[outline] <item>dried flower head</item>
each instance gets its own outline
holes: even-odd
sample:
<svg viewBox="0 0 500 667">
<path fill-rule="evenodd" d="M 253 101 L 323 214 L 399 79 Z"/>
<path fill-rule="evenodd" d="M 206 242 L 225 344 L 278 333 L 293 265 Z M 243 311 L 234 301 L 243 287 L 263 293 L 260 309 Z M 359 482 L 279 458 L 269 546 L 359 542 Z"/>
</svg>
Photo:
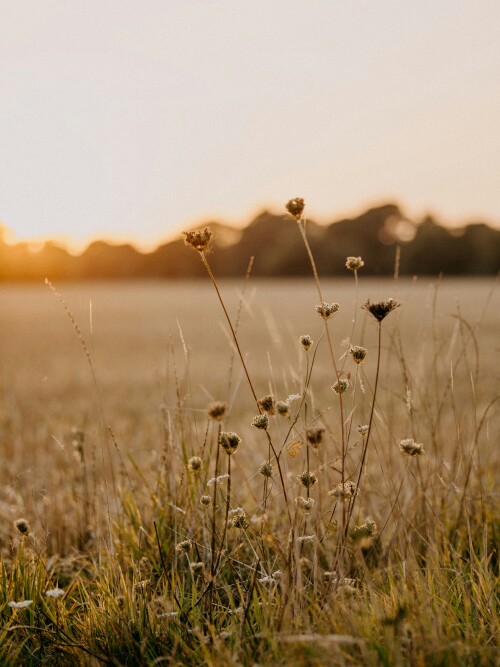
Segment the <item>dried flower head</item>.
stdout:
<svg viewBox="0 0 500 667">
<path fill-rule="evenodd" d="M 207 226 L 202 230 L 198 230 L 186 232 L 183 232 L 185 239 L 185 244 L 191 247 L 201 253 L 209 249 L 210 244 L 213 237 L 213 233 Z"/>
<path fill-rule="evenodd" d="M 386 301 L 371 302 L 369 298 L 362 307 L 368 310 L 378 321 L 382 321 L 388 314 L 400 306 L 400 303 L 391 298 Z"/>
<path fill-rule="evenodd" d="M 310 335 L 301 335 L 299 339 L 299 341 L 303 348 L 307 351 L 310 349 L 313 344 L 313 341 Z"/>
<path fill-rule="evenodd" d="M 276 405 L 277 410 L 278 414 L 284 417 L 288 417 L 290 413 L 290 407 L 288 402 L 286 401 L 278 401 Z"/>
<path fill-rule="evenodd" d="M 410 456 L 417 456 L 425 453 L 423 446 L 424 445 L 420 443 L 416 443 L 412 438 L 408 439 L 402 439 L 399 446 L 401 451 L 401 452 Z"/>
<path fill-rule="evenodd" d="M 186 554 L 190 552 L 192 548 L 192 544 L 191 540 L 187 539 L 180 542 L 176 545 L 176 551 L 180 553 L 186 553 Z"/>
<path fill-rule="evenodd" d="M 363 347 L 359 346 L 351 346 L 348 353 L 352 356 L 353 360 L 358 364 L 361 364 L 364 360 L 367 354 L 367 349 Z"/>
<path fill-rule="evenodd" d="M 200 561 L 201 562 L 194 562 L 190 563 L 190 568 L 193 574 L 200 575 L 204 573 L 204 569 L 205 569 L 204 563 Z"/>
<path fill-rule="evenodd" d="M 211 502 L 211 497 L 208 495 L 203 495 L 200 497 L 200 501 L 201 505 L 206 507 L 210 506 Z"/>
<path fill-rule="evenodd" d="M 249 525 L 247 520 L 246 511 L 240 507 L 230 511 L 231 518 L 230 523 L 232 527 L 240 529 L 246 529 Z"/>
<path fill-rule="evenodd" d="M 346 266 L 349 270 L 353 271 L 357 271 L 358 270 L 364 266 L 364 262 L 361 257 L 356 257 L 350 256 L 346 258 Z"/>
<path fill-rule="evenodd" d="M 348 501 L 359 493 L 355 482 L 349 480 L 343 483 L 345 484 L 339 483 L 333 490 L 329 491 L 329 495 L 333 496 L 340 500 L 344 501 Z"/>
<path fill-rule="evenodd" d="M 193 456 L 188 459 L 187 465 L 188 469 L 192 472 L 199 472 L 202 466 L 202 459 L 198 456 Z"/>
<path fill-rule="evenodd" d="M 304 535 L 306 536 L 301 536 L 297 537 L 297 542 L 300 544 L 309 543 L 313 543 L 317 540 L 315 535 Z"/>
<path fill-rule="evenodd" d="M 219 444 L 229 456 L 237 450 L 240 443 L 241 439 L 236 433 L 232 432 L 221 432 L 219 439 Z"/>
<path fill-rule="evenodd" d="M 18 519 L 14 522 L 15 529 L 16 528 L 20 534 L 28 534 L 30 531 L 30 527 L 29 523 L 26 519 L 22 518 Z"/>
<path fill-rule="evenodd" d="M 323 435 L 325 431 L 325 428 L 319 426 L 317 427 L 311 427 L 306 430 L 306 438 L 309 444 L 314 447 L 318 447 L 321 443 L 323 439 Z"/>
<path fill-rule="evenodd" d="M 269 419 L 267 415 L 268 414 L 260 414 L 256 416 L 255 416 L 253 420 L 252 421 L 252 425 L 257 428 L 260 429 L 265 430 L 268 428 L 269 424 Z"/>
<path fill-rule="evenodd" d="M 227 403 L 218 401 L 209 404 L 207 410 L 209 417 L 217 421 L 221 421 L 223 418 L 228 407 Z"/>
<path fill-rule="evenodd" d="M 362 524 L 353 528 L 350 533 L 351 538 L 355 541 L 365 538 L 373 537 L 377 529 L 376 523 L 371 519 L 367 518 L 364 524 Z"/>
<path fill-rule="evenodd" d="M 329 319 L 338 311 L 340 307 L 338 303 L 329 303 L 324 302 L 315 306 L 316 310 L 321 317 L 325 320 Z"/>
<path fill-rule="evenodd" d="M 287 202 L 285 206 L 287 211 L 294 217 L 298 220 L 301 218 L 305 206 L 305 202 L 303 198 L 296 197 L 296 198 L 291 199 Z"/>
<path fill-rule="evenodd" d="M 344 393 L 347 389 L 349 386 L 349 380 L 345 378 L 339 378 L 337 382 L 332 386 L 332 388 L 336 394 L 340 395 Z"/>
<path fill-rule="evenodd" d="M 317 476 L 311 472 L 306 470 L 301 473 L 297 478 L 300 483 L 307 489 L 311 488 L 317 481 Z"/>
<path fill-rule="evenodd" d="M 369 430 L 369 426 L 365 424 L 366 425 L 358 425 L 357 430 L 360 434 L 361 436 L 365 436 L 368 432 Z"/>
<path fill-rule="evenodd" d="M 274 468 L 272 464 L 268 461 L 267 461 L 263 463 L 262 463 L 259 468 L 259 473 L 265 477 L 270 478 L 272 478 L 274 473 Z"/>
<path fill-rule="evenodd" d="M 258 400 L 259 407 L 267 413 L 273 415 L 276 413 L 276 398 L 272 395 L 267 395 Z"/>
<path fill-rule="evenodd" d="M 301 496 L 300 496 L 295 499 L 295 502 L 297 506 L 297 507 L 305 512 L 309 512 L 312 508 L 314 504 L 314 499 L 312 498 L 307 498 L 307 499 Z"/>
<path fill-rule="evenodd" d="M 24 609 L 31 605 L 34 602 L 31 600 L 25 600 L 17 602 L 15 601 L 10 601 L 8 602 L 8 606 L 15 609 Z"/>
<path fill-rule="evenodd" d="M 57 598 L 62 597 L 65 595 L 65 591 L 63 589 L 59 588 L 54 588 L 46 591 L 45 594 L 48 597 L 53 598 Z"/>
</svg>

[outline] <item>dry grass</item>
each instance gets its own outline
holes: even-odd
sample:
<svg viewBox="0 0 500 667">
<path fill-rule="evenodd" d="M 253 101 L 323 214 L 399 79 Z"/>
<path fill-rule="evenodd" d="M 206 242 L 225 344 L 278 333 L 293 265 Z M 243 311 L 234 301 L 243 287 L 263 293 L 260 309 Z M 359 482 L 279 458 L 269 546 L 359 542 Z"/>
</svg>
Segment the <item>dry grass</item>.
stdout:
<svg viewBox="0 0 500 667">
<path fill-rule="evenodd" d="M 343 397 L 344 459 L 338 397 L 330 388 L 337 378 L 315 304 L 319 303 L 314 283 L 306 281 L 226 282 L 219 285 L 234 325 L 238 319 L 238 340 L 257 396 L 272 393 L 280 401 L 295 393 L 304 398 L 291 403 L 291 418 L 271 415 L 269 433 L 280 459 L 281 479 L 273 455 L 274 478 L 267 481 L 257 470 L 271 449 L 265 432 L 250 426 L 257 409 L 211 285 L 206 282 L 57 285 L 85 339 L 93 370 L 70 319 L 47 286 L 1 286 L 0 298 L 3 326 L 0 332 L 2 452 L 0 497 L 2 562 L 0 664 L 109 664 L 466 665 L 493 665 L 498 657 L 498 500 L 494 485 L 498 477 L 499 295 L 492 280 L 364 280 L 361 271 L 358 297 L 352 279 L 321 282 L 324 298 L 342 305 L 330 323 L 337 372 L 351 381 Z M 380 376 L 365 467 L 352 517 L 329 493 L 345 476 L 356 480 L 364 443 L 356 425 L 370 422 L 377 357 L 377 323 L 361 306 L 362 301 L 395 298 L 403 305 L 383 321 Z M 206 406 L 212 399 L 229 402 L 221 428 L 239 433 L 242 443 L 231 459 L 231 488 L 225 478 L 216 490 L 216 511 L 199 503 L 202 495 L 215 493 L 206 481 L 227 471 L 229 457 L 217 447 L 219 424 L 207 418 Z M 315 503 L 309 514 L 296 509 L 295 497 L 308 494 L 295 478 L 307 468 L 319 478 L 309 492 Z M 356 316 L 352 343 L 368 348 L 367 360 L 358 368 L 344 352 Z M 360 540 L 341 536 L 370 518 L 378 525 L 375 534 Z M 400 453 L 399 442 L 406 437 L 424 444 L 425 455 L 412 458 Z M 326 428 L 319 447 L 307 447 L 305 433 L 313 424 Z M 230 527 L 231 509 L 245 508 L 247 527 Z M 23 515 L 32 526 L 29 536 L 19 534 L 12 523 Z M 193 473 L 186 468 L 190 456 L 202 457 L 201 471 Z M 316 344 L 306 353 L 297 340 L 308 333 Z M 64 598 L 47 598 L 43 593 L 58 586 L 65 590 Z M 26 609 L 12 609 L 7 602 L 34 600 Z M 193 542 L 186 554 L 175 547 L 186 538 Z M 203 571 L 189 566 L 202 561 Z"/>
</svg>

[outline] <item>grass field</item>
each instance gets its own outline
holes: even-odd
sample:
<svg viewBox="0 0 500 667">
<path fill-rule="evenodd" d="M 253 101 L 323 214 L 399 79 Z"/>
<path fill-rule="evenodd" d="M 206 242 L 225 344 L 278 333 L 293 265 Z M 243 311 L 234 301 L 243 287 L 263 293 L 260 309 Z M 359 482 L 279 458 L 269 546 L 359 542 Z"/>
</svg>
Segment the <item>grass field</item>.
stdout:
<svg viewBox="0 0 500 667">
<path fill-rule="evenodd" d="M 5 285 L 0 287 L 1 418 L 2 430 L 0 501 L 2 562 L 0 664 L 81 664 L 494 665 L 498 659 L 498 494 L 500 289 L 494 279 L 364 280 L 361 269 L 358 290 L 352 277 L 320 283 L 325 300 L 341 306 L 328 323 L 315 312 L 318 296 L 313 281 L 232 281 L 219 284 L 251 380 L 252 390 L 210 281 L 56 284 L 60 297 L 46 285 Z M 292 394 L 287 415 L 270 414 L 267 430 L 251 426 L 259 410 L 251 392 L 283 401 Z M 361 304 L 392 297 L 402 304 L 379 323 Z M 242 439 L 236 453 L 228 456 L 218 445 L 221 432 L 236 432 Z M 222 421 L 207 417 L 207 405 L 214 400 L 229 404 Z M 408 456 L 399 449 L 402 439 L 423 444 L 425 454 Z M 349 343 L 367 348 L 366 360 L 357 366 L 348 352 Z M 330 388 L 340 378 L 350 380 L 346 392 L 338 395 Z M 356 481 L 356 490 L 339 496 L 339 484 Z M 298 341 L 305 333 L 315 341 L 308 352 Z M 308 486 L 296 479 L 305 472 L 317 480 Z M 272 464 L 272 477 L 258 472 L 263 462 Z M 24 533 L 13 525 L 21 517 L 30 524 Z M 368 438 L 357 431 L 358 425 L 370 426 Z M 307 429 L 324 428 L 315 441 Z M 46 597 L 46 591 L 61 589 L 61 597 Z M 377 360 L 379 326 L 381 330 L 380 364 Z M 206 483 L 229 472 L 217 485 Z"/>
</svg>

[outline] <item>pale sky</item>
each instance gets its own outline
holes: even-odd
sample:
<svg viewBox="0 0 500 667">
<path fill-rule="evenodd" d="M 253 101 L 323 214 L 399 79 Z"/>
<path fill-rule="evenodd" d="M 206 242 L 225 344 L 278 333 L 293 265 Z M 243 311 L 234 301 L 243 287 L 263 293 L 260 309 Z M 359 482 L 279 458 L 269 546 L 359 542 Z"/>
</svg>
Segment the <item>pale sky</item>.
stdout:
<svg viewBox="0 0 500 667">
<path fill-rule="evenodd" d="M 209 0 L 0 0 L 0 219 L 18 240 L 57 237 L 79 245 L 94 237 L 130 239 L 146 247 L 194 223 L 213 218 L 241 224 L 265 206 L 279 212 L 289 197 L 304 196 L 309 216 L 323 222 L 359 212 L 367 205 L 395 200 L 413 217 L 432 211 L 447 225 L 481 219 L 500 227 L 500 4 L 499 0 Z"/>
</svg>

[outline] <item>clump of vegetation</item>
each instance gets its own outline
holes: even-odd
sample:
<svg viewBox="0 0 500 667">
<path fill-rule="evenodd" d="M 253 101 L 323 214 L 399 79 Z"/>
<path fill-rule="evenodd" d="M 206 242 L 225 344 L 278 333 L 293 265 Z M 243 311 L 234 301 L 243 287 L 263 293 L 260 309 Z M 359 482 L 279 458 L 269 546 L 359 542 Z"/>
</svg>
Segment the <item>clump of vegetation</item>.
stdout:
<svg viewBox="0 0 500 667">
<path fill-rule="evenodd" d="M 185 241 L 199 256 L 220 304 L 229 336 L 228 367 L 238 360 L 247 389 L 236 391 L 229 380 L 225 394 L 193 411 L 187 408 L 174 367 L 177 406 L 161 413 L 164 440 L 152 471 L 125 455 L 111 427 L 100 441 L 102 452 L 88 442 L 84 428 L 71 433 L 73 462 L 61 480 L 62 512 L 26 518 L 19 516 L 11 522 L 10 541 L 3 545 L 0 602 L 3 620 L 0 641 L 0 664 L 119 665 L 252 665 L 257 663 L 292 665 L 493 665 L 498 657 L 498 562 L 499 516 L 493 490 L 498 432 L 497 396 L 481 389 L 476 331 L 460 314 L 456 321 L 459 355 L 446 356 L 448 342 L 433 328 L 432 347 L 416 355 L 406 349 L 399 316 L 407 305 L 394 299 L 347 303 L 326 300 L 306 232 L 305 200 L 295 197 L 285 206 L 297 225 L 309 260 L 319 305 L 311 303 L 308 335 L 298 332 L 294 338 L 298 361 L 284 383 L 271 376 L 266 386 L 257 386 L 241 339 L 241 307 L 233 319 L 209 260 L 210 229 L 185 233 Z M 99 385 L 92 352 L 66 303 L 59 296 L 83 347 L 99 400 Z M 345 258 L 356 284 L 364 262 L 361 257 Z M 346 331 L 339 331 L 337 319 L 344 308 L 354 313 Z M 471 386 L 459 405 L 456 384 Z"/>
</svg>

